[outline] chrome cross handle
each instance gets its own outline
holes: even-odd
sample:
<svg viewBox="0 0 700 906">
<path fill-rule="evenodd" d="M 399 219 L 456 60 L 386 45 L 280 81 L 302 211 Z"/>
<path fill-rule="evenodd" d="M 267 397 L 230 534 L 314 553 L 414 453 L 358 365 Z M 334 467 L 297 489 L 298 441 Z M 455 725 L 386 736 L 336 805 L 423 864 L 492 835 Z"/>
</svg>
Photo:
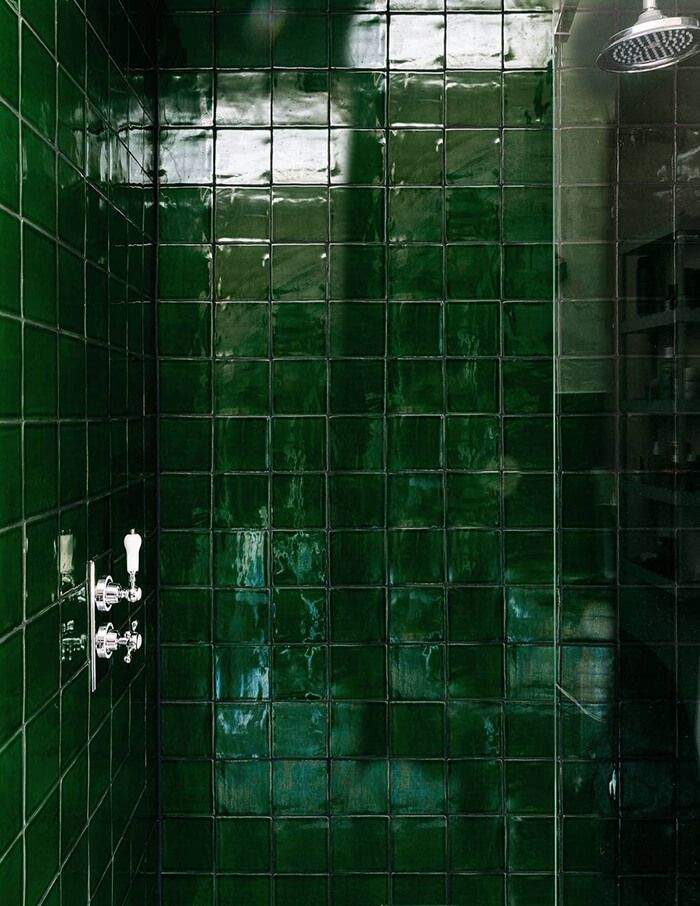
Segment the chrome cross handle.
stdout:
<svg viewBox="0 0 700 906">
<path fill-rule="evenodd" d="M 108 612 L 114 604 L 126 599 L 131 605 L 141 600 L 142 594 L 141 588 L 136 585 L 136 575 L 139 570 L 139 553 L 142 543 L 142 537 L 133 529 L 124 538 L 124 544 L 126 552 L 127 568 L 129 579 L 129 587 L 123 588 L 108 575 L 95 583 L 95 605 L 99 611 Z"/>
<path fill-rule="evenodd" d="M 116 650 L 121 647 L 125 648 L 124 662 L 128 664 L 131 660 L 133 651 L 141 649 L 142 643 L 142 635 L 136 631 L 138 627 L 138 621 L 133 621 L 130 628 L 121 637 L 111 622 L 97 629 L 95 640 L 95 651 L 97 656 L 104 659 L 109 659 Z"/>
</svg>

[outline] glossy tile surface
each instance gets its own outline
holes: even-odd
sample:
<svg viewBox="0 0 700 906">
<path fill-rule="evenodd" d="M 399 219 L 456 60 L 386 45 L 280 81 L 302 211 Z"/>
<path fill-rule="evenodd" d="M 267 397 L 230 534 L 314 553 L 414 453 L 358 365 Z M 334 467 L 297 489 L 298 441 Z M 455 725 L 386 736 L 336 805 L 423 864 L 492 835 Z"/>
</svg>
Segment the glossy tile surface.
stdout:
<svg viewBox="0 0 700 906">
<path fill-rule="evenodd" d="M 181 1 L 167 5 L 160 58 L 161 172 L 160 318 L 162 519 L 162 755 L 165 903 L 326 904 L 545 904 L 553 902 L 552 345 L 551 76 L 547 73 L 550 14 L 465 4 L 378 4 L 275 4 L 273 9 Z"/>
<path fill-rule="evenodd" d="M 151 592 L 134 616 L 146 624 L 148 660 L 137 659 L 129 672 L 118 663 L 91 697 L 86 645 L 85 566 L 94 557 L 100 571 L 122 573 L 121 537 L 133 525 L 146 536 L 146 550 L 155 550 L 154 262 L 153 159 L 155 113 L 152 85 L 154 22 L 149 4 L 76 2 L 72 0 L 1 0 L 0 5 L 0 451 L 0 573 L 3 592 L 0 607 L 0 899 L 13 906 L 87 904 L 146 906 L 155 902 L 155 653 L 153 645 L 154 562 L 145 564 L 143 583 Z"/>
</svg>

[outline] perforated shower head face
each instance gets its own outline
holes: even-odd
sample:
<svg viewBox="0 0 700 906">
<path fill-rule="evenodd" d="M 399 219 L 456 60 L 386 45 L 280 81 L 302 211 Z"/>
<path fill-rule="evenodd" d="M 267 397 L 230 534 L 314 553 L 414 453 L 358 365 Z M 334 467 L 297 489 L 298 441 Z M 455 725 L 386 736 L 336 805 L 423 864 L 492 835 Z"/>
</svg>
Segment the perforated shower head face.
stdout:
<svg viewBox="0 0 700 906">
<path fill-rule="evenodd" d="M 700 48 L 700 28 L 696 19 L 689 17 L 666 17 L 654 10 L 654 14 L 644 13 L 634 25 L 613 35 L 596 60 L 601 69 L 613 72 L 627 73 L 642 72 L 666 68 L 674 65 L 696 53 Z"/>
</svg>

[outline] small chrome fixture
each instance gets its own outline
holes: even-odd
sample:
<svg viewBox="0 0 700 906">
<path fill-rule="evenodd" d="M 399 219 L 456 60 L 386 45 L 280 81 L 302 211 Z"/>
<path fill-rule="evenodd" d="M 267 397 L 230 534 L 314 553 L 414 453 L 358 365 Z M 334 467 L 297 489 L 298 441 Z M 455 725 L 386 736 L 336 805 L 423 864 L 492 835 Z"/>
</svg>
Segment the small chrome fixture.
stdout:
<svg viewBox="0 0 700 906">
<path fill-rule="evenodd" d="M 138 626 L 138 621 L 132 621 L 130 630 L 126 631 L 121 637 L 112 624 L 108 623 L 98 629 L 95 640 L 95 652 L 98 657 L 108 660 L 119 647 L 125 648 L 124 663 L 131 663 L 132 652 L 141 648 L 142 644 L 142 635 L 137 632 Z"/>
<path fill-rule="evenodd" d="M 663 14 L 656 6 L 656 0 L 643 0 L 643 12 L 632 26 L 613 35 L 598 56 L 597 63 L 601 69 L 612 72 L 625 73 L 645 72 L 670 67 L 695 54 L 700 48 L 700 26 L 696 18 L 685 16 L 670 17 Z"/>
<path fill-rule="evenodd" d="M 143 638 L 137 631 L 139 621 L 132 621 L 129 629 L 121 636 L 111 622 L 100 626 L 96 625 L 98 613 L 108 613 L 117 602 L 124 601 L 130 604 L 136 604 L 142 599 L 142 590 L 136 583 L 136 577 L 139 570 L 139 554 L 142 544 L 142 537 L 132 529 L 124 538 L 124 545 L 126 553 L 126 566 L 129 579 L 128 587 L 124 587 L 113 581 L 113 577 L 109 575 L 97 580 L 95 561 L 89 561 L 86 580 L 90 645 L 91 687 L 94 692 L 97 685 L 97 659 L 109 660 L 117 649 L 122 647 L 126 650 L 124 660 L 127 664 L 131 663 L 133 652 L 141 649 Z"/>
<path fill-rule="evenodd" d="M 123 538 L 126 551 L 127 563 L 127 570 L 129 577 L 129 585 L 126 589 L 114 582 L 111 575 L 97 581 L 95 589 L 95 605 L 100 612 L 108 612 L 114 604 L 126 599 L 129 603 L 136 603 L 142 599 L 142 589 L 136 585 L 136 575 L 139 569 L 139 553 L 142 542 L 142 537 L 133 530 Z"/>
</svg>

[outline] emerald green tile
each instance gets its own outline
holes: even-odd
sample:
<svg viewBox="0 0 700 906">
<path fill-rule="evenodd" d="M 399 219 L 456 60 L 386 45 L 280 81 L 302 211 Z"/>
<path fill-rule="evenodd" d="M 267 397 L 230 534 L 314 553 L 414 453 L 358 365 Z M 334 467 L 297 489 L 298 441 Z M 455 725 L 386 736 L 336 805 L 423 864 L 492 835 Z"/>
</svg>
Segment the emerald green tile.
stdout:
<svg viewBox="0 0 700 906">
<path fill-rule="evenodd" d="M 272 743 L 274 755 L 284 757 L 323 757 L 326 753 L 326 741 L 328 721 L 326 705 L 321 703 L 288 701 L 274 703 L 272 714 Z"/>
<path fill-rule="evenodd" d="M 483 299 L 496 299 L 500 293 L 500 251 L 498 245 L 479 245 L 457 246 L 452 245 L 447 247 L 446 260 L 446 291 L 448 300 Z"/>
<path fill-rule="evenodd" d="M 410 703 L 393 703 L 390 707 L 390 735 L 392 755 L 402 757 L 442 757 L 444 753 L 443 729 L 444 725 L 444 705 L 440 703 Z"/>
<path fill-rule="evenodd" d="M 21 109 L 22 115 L 50 141 L 54 141 L 56 124 L 56 64 L 46 49 L 27 27 L 22 27 L 22 94 Z M 50 15 L 51 34 L 53 38 L 53 16 Z"/>
<path fill-rule="evenodd" d="M 385 482 L 382 476 L 374 474 L 333 475 L 330 480 L 330 515 L 331 523 L 334 528 L 347 527 L 381 527 L 384 523 Z"/>
<path fill-rule="evenodd" d="M 272 803 L 274 813 L 280 815 L 303 815 L 324 814 L 327 809 L 327 765 L 321 760 L 278 760 L 273 763 L 273 774 Z"/>
<path fill-rule="evenodd" d="M 22 204 L 24 215 L 38 225 L 50 231 L 54 231 L 56 216 L 56 175 L 55 171 L 56 161 L 54 149 L 26 127 L 22 131 L 22 183 L 23 187 Z M 17 208 L 16 196 L 12 192 L 12 184 L 16 185 L 10 176 L 10 189 L 4 192 L 11 207 Z M 14 139 L 14 125 L 8 125 L 7 137 Z M 3 133 L 6 128 L 3 123 Z"/>
<path fill-rule="evenodd" d="M 277 125 L 326 125 L 328 121 L 328 72 L 301 72 L 291 69 L 286 71 L 280 69 L 274 73 L 273 84 L 273 100 L 272 121 Z M 315 17 L 302 18 L 294 16 L 296 23 L 307 20 L 312 27 L 317 21 Z M 283 23 L 286 17 L 283 13 L 280 18 Z M 322 46 L 319 53 L 323 54 L 324 49 Z M 278 36 L 284 40 L 284 35 Z"/>
<path fill-rule="evenodd" d="M 501 807 L 501 780 L 502 764 L 496 760 L 452 760 L 448 765 L 448 809 L 451 814 L 457 812 L 478 813 L 499 811 Z"/>
<path fill-rule="evenodd" d="M 250 15 L 245 28 L 240 27 L 238 19 L 234 16 L 218 15 L 215 22 L 216 36 L 216 66 L 224 68 L 236 67 L 240 68 L 263 67 L 269 66 L 271 61 L 271 31 L 268 25 L 268 14 L 264 12 Z"/>
<path fill-rule="evenodd" d="M 383 356 L 385 348 L 385 330 L 386 314 L 384 305 L 364 302 L 336 302 L 330 306 L 330 348 L 332 356 Z M 363 325 L 361 333 L 356 329 L 359 322 Z"/>
<path fill-rule="evenodd" d="M 357 299 L 374 300 L 383 298 L 385 294 L 385 251 L 383 246 L 369 245 L 332 245 L 330 252 L 330 278 L 329 291 L 331 299 Z"/>
<path fill-rule="evenodd" d="M 500 484 L 497 474 L 449 474 L 447 481 L 447 523 L 449 527 L 474 526 L 490 527 L 499 525 L 500 520 Z"/>
<path fill-rule="evenodd" d="M 268 460 L 268 428 L 265 420 L 258 418 L 217 418 L 214 423 L 214 470 L 219 471 L 234 471 L 263 470 L 267 468 Z"/>
<path fill-rule="evenodd" d="M 2 451 L 2 459 L 6 466 L 8 475 L 0 492 L 0 525 L 7 526 L 19 520 L 21 516 L 22 498 L 22 490 L 21 486 L 22 474 L 21 431 L 19 426 L 3 425 L 0 429 L 0 451 Z"/>
<path fill-rule="evenodd" d="M 360 817 L 333 817 L 331 821 L 331 856 L 333 869 L 337 872 L 376 871 L 385 871 L 388 864 L 388 821 L 384 818 Z"/>
<path fill-rule="evenodd" d="M 164 756 L 176 756 L 184 758 L 206 756 L 211 754 L 211 729 L 212 723 L 210 706 L 206 704 L 175 703 L 165 704 L 161 704 L 161 731 L 162 751 Z"/>
<path fill-rule="evenodd" d="M 389 214 L 387 224 L 388 237 L 391 241 L 410 242 L 440 242 L 443 237 L 443 217 L 442 190 L 435 188 L 400 187 L 391 189 L 389 195 Z"/>
<path fill-rule="evenodd" d="M 381 531 L 361 530 L 353 531 L 338 531 L 331 534 L 330 555 L 330 569 L 332 585 L 369 585 L 383 582 L 386 570 L 385 562 L 384 539 Z"/>
<path fill-rule="evenodd" d="M 274 187 L 272 201 L 272 236 L 275 241 L 324 241 L 328 235 L 328 203 L 327 190 L 321 187 L 308 188 L 292 186 L 286 187 Z"/>
<path fill-rule="evenodd" d="M 274 669 L 273 685 L 275 698 L 285 700 L 321 699 L 326 696 L 326 652 L 321 646 L 279 648 L 275 650 L 273 665 Z"/>
<path fill-rule="evenodd" d="M 214 305 L 214 327 L 213 344 L 215 354 L 220 357 L 264 356 L 268 354 L 269 340 L 269 308 L 266 304 L 256 303 L 223 303 Z"/>
<path fill-rule="evenodd" d="M 31 873 L 27 878 L 25 888 L 27 899 L 31 902 L 37 902 L 47 890 L 58 869 L 59 863 L 59 797 L 57 789 L 46 801 L 26 829 L 25 834 L 25 854 L 27 869 Z"/>
<path fill-rule="evenodd" d="M 21 261 L 20 248 L 20 221 L 3 210 L 0 214 L 0 260 L 3 264 L 0 268 L 0 307 L 4 312 L 19 313 L 21 304 L 20 299 L 20 265 Z M 0 180 L 0 197 L 4 189 Z M 5 198 L 5 203 L 12 204 Z M 0 154 L 3 154 L 1 146 Z M 0 109 L 0 119 L 2 114 Z"/>
<path fill-rule="evenodd" d="M 0 142 L 0 158 L 3 164 L 0 182 L 0 200 L 13 210 L 19 211 L 19 203 L 20 161 L 19 150 L 19 122 L 17 117 L 9 108 L 3 107 L 0 111 L 0 134 L 2 138 Z M 35 146 L 30 145 L 30 150 L 34 150 Z M 21 174 L 24 178 L 24 167 Z"/>
<path fill-rule="evenodd" d="M 216 585 L 256 588 L 264 585 L 268 561 L 267 540 L 263 532 L 250 530 L 230 533 L 217 532 L 214 536 L 214 578 Z"/>
<path fill-rule="evenodd" d="M 306 360 L 280 360 L 273 362 L 272 383 L 272 392 L 274 412 L 279 415 L 302 415 L 323 413 L 326 408 L 326 361 L 306 359 Z"/>
<path fill-rule="evenodd" d="M 484 127 L 500 125 L 502 96 L 500 76 L 492 71 L 456 72 L 450 74 L 446 83 L 446 125 L 450 127 Z"/>
<path fill-rule="evenodd" d="M 500 171 L 500 136 L 497 130 L 452 130 L 447 132 L 445 147 L 446 171 L 445 175 L 448 185 L 493 185 L 498 183 Z"/>
<path fill-rule="evenodd" d="M 0 651 L 0 669 L 3 679 L 3 684 L 7 690 L 7 706 L 3 714 L 0 724 L 0 738 L 4 744 L 19 728 L 22 722 L 22 702 L 23 692 L 22 685 L 23 665 L 22 636 L 21 632 L 17 632 L 4 641 Z"/>
<path fill-rule="evenodd" d="M 337 188 L 330 190 L 330 235 L 333 242 L 365 242 L 382 241 L 384 237 L 384 193 L 382 189 L 366 188 Z"/>
<path fill-rule="evenodd" d="M 430 73 L 395 73 L 390 76 L 390 117 L 391 125 L 405 127 L 425 125 L 440 126 L 443 121 L 444 84 L 442 76 Z"/>
<path fill-rule="evenodd" d="M 394 760 L 391 764 L 391 807 L 395 814 L 439 813 L 445 811 L 445 765 L 442 761 Z"/>
<path fill-rule="evenodd" d="M 331 81 L 331 120 L 334 125 L 352 126 L 356 128 L 374 128 L 383 126 L 385 118 L 385 75 L 383 71 L 371 71 L 333 70 Z M 384 65 L 383 61 L 379 64 L 380 70 Z"/>
<path fill-rule="evenodd" d="M 178 418 L 161 417 L 160 422 L 161 466 L 164 470 L 209 470 L 211 466 L 211 447 L 212 423 L 210 419 Z"/>
<path fill-rule="evenodd" d="M 3 632 L 7 631 L 20 623 L 22 616 L 22 541 L 20 529 L 16 528 L 0 534 L 0 566 L 7 583 L 7 605 L 0 623 Z"/>
<path fill-rule="evenodd" d="M 443 699 L 445 694 L 444 677 L 444 650 L 442 645 L 425 645 L 419 646 L 396 646 L 391 648 L 389 658 L 391 697 L 396 700 L 412 700 L 419 699 L 435 701 Z"/>
<path fill-rule="evenodd" d="M 383 641 L 386 637 L 386 623 L 384 593 L 382 589 L 346 589 L 331 589 L 330 601 L 332 638 L 334 642 L 374 642 Z"/>
<path fill-rule="evenodd" d="M 385 758 L 387 754 L 386 705 L 382 702 L 363 701 L 363 702 L 342 701 L 331 704 L 330 753 L 332 757 L 366 757 Z"/>
<path fill-rule="evenodd" d="M 160 238 L 163 243 L 174 242 L 196 243 L 209 241 L 212 235 L 211 228 L 212 191 L 204 188 L 172 187 L 165 186 L 160 189 L 159 200 L 159 220 Z"/>
<path fill-rule="evenodd" d="M 345 699 L 382 700 L 386 697 L 385 678 L 386 672 L 384 647 L 348 647 L 336 646 L 331 653 L 331 692 L 334 699 L 339 700 Z"/>
<path fill-rule="evenodd" d="M 274 355 L 279 356 L 325 355 L 326 346 L 326 306 L 321 303 L 301 303 L 290 302 L 274 305 L 272 311 L 272 339 Z"/>
<path fill-rule="evenodd" d="M 276 642 L 308 642 L 324 640 L 326 633 L 325 596 L 322 591 L 307 589 L 276 589 L 273 598 L 273 635 Z"/>
<path fill-rule="evenodd" d="M 427 130 L 413 130 L 403 129 L 390 132 L 389 139 L 389 173 L 391 184 L 400 186 L 411 185 L 440 185 L 443 177 L 443 132 Z"/>
<path fill-rule="evenodd" d="M 281 872 L 326 872 L 328 868 L 328 819 L 318 818 L 283 818 L 274 822 L 275 859 L 276 871 Z M 247 843 L 243 843 L 244 848 L 248 848 Z"/>
<path fill-rule="evenodd" d="M 266 415 L 269 408 L 269 363 L 264 361 L 242 361 L 238 362 L 216 362 L 214 371 L 215 383 L 214 389 L 215 399 L 215 414 L 220 415 Z"/>
<path fill-rule="evenodd" d="M 292 876 L 286 877 L 282 876 L 275 879 L 274 887 L 275 891 L 275 903 L 285 906 L 292 906 L 296 903 L 303 902 L 313 906 L 320 906 L 327 901 L 327 879 L 315 876 Z"/>
<path fill-rule="evenodd" d="M 164 17 L 159 57 L 162 66 L 181 68 L 186 67 L 202 68 L 212 65 L 213 59 L 211 16 L 204 13 L 187 13 L 183 12 Z"/>
<path fill-rule="evenodd" d="M 212 820 L 205 818 L 168 818 L 163 821 L 163 865 L 165 870 L 171 870 L 177 868 L 183 870 L 204 870 L 211 862 L 213 857 L 212 844 Z"/>
<path fill-rule="evenodd" d="M 7 418 L 18 418 L 21 414 L 21 325 L 19 321 L 2 318 L 0 322 L 0 416 Z"/>
<path fill-rule="evenodd" d="M 161 540 L 161 554 L 160 561 L 161 575 L 165 584 L 183 584 L 204 585 L 208 584 L 209 576 L 209 568 L 210 542 L 208 535 L 202 532 L 188 536 L 165 534 Z"/>
<path fill-rule="evenodd" d="M 159 120 L 162 125 L 190 125 L 195 126 L 212 124 L 213 116 L 213 102 L 212 73 L 205 71 L 197 72 L 162 72 L 159 84 Z"/>
<path fill-rule="evenodd" d="M 499 190 L 494 188 L 463 188 L 447 190 L 446 196 L 447 241 L 497 241 L 500 237 L 500 203 Z M 512 238 L 522 238 L 516 235 Z"/>
<path fill-rule="evenodd" d="M 403 246 L 389 246 L 389 293 L 393 300 L 433 300 L 443 297 L 443 252 L 442 247 L 412 244 Z"/>
<path fill-rule="evenodd" d="M 275 469 L 294 471 L 320 470 L 324 468 L 326 460 L 326 428 L 324 419 L 311 417 L 298 418 L 290 417 L 275 417 L 272 421 L 272 461 Z"/>
<path fill-rule="evenodd" d="M 553 136 L 549 130 L 505 129 L 503 135 L 504 139 L 503 158 L 503 169 L 504 179 L 507 184 L 550 185 L 553 177 Z M 570 160 L 566 165 L 568 172 L 573 164 Z"/>
<path fill-rule="evenodd" d="M 269 705 L 247 705 L 218 704 L 215 710 L 215 756 L 219 758 L 263 757 L 269 756 Z"/>
<path fill-rule="evenodd" d="M 445 818 L 401 817 L 392 822 L 392 850 L 396 871 L 432 872 L 444 870 L 446 861 L 446 822 Z"/>
<path fill-rule="evenodd" d="M 274 528 L 322 528 L 325 524 L 325 485 L 322 477 L 306 475 L 276 475 L 273 479 L 272 492 L 273 496 L 272 509 L 272 520 Z"/>
<path fill-rule="evenodd" d="M 283 245 L 274 247 L 272 254 L 272 299 L 277 300 L 287 300 L 291 301 L 324 299 L 326 295 L 327 271 L 327 255 L 324 247 Z"/>
<path fill-rule="evenodd" d="M 504 870 L 504 834 L 503 819 L 499 817 L 476 817 L 454 816 L 449 819 L 448 829 L 449 853 L 449 865 L 453 870 L 483 872 Z"/>
<path fill-rule="evenodd" d="M 534 70 L 529 72 L 511 72 L 504 75 L 505 124 L 517 126 L 535 126 L 551 124 L 553 112 L 552 77 L 551 72 Z"/>
<path fill-rule="evenodd" d="M 160 369 L 162 392 L 161 399 L 163 412 L 167 414 L 186 414 L 209 413 L 211 405 L 211 368 L 207 361 L 162 361 Z"/>
<path fill-rule="evenodd" d="M 0 65 L 0 92 L 14 107 L 18 107 L 19 81 L 19 60 L 18 47 L 19 43 L 18 22 L 18 17 L 15 11 L 7 4 L 0 12 L 0 33 L 4 50 L 2 63 Z"/>
<path fill-rule="evenodd" d="M 386 813 L 388 802 L 388 787 L 387 766 L 384 761 L 374 760 L 333 760 L 331 764 L 331 814 L 336 815 L 374 815 Z"/>
<path fill-rule="evenodd" d="M 211 250 L 204 246 L 191 245 L 174 247 L 168 246 L 161 247 L 159 255 L 159 286 L 161 298 L 165 300 L 208 300 L 211 294 Z"/>
</svg>

